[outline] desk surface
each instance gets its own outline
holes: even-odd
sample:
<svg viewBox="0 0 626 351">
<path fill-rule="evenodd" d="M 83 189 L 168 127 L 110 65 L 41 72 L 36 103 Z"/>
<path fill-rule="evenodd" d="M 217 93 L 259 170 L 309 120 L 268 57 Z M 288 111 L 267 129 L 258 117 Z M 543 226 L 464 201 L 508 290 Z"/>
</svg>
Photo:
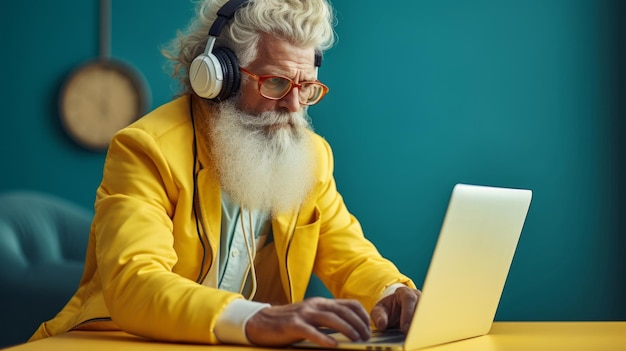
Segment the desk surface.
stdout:
<svg viewBox="0 0 626 351">
<path fill-rule="evenodd" d="M 626 351 L 626 322 L 495 322 L 489 335 L 424 349 L 430 351 L 447 351 L 484 350 L 488 351 L 547 350 L 553 351 L 564 350 L 605 350 Z M 236 346 L 215 346 L 153 342 L 122 332 L 98 332 L 77 331 L 9 348 L 5 351 L 30 351 L 37 350 L 56 351 L 108 351 L 112 350 L 151 351 L 180 351 L 203 350 L 219 351 L 252 350 L 258 351 L 267 349 Z"/>
</svg>

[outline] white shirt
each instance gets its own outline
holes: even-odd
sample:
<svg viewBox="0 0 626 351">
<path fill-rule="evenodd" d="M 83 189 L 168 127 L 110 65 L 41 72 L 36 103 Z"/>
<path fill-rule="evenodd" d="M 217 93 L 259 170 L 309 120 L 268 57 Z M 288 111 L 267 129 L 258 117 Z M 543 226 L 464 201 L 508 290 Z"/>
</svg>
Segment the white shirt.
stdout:
<svg viewBox="0 0 626 351">
<path fill-rule="evenodd" d="M 257 248 L 261 248 L 271 234 L 271 224 L 269 213 L 247 210 L 232 202 L 228 194 L 222 191 L 222 207 L 221 236 L 217 264 L 213 265 L 202 285 L 209 286 L 242 294 L 250 299 L 253 289 L 251 281 L 256 279 L 253 275 L 250 263 L 256 253 Z M 215 334 L 222 343 L 235 344 L 250 344 L 245 333 L 245 325 L 248 319 L 262 308 L 270 307 L 269 304 L 240 299 L 230 303 L 216 321 Z"/>
<path fill-rule="evenodd" d="M 220 247 L 218 249 L 218 263 L 212 266 L 209 273 L 203 283 L 204 285 L 239 293 L 251 298 L 253 288 L 251 282 L 257 278 L 252 275 L 253 269 L 249 268 L 250 260 L 268 239 L 272 235 L 270 218 L 269 213 L 247 210 L 232 202 L 226 193 L 222 191 L 222 214 Z M 220 342 L 228 344 L 251 344 L 246 336 L 245 327 L 248 320 L 261 309 L 270 307 L 270 304 L 240 299 L 232 301 L 217 319 L 214 331 Z M 392 294 L 399 287 L 404 284 L 393 284 L 386 289 L 380 299 Z"/>
</svg>

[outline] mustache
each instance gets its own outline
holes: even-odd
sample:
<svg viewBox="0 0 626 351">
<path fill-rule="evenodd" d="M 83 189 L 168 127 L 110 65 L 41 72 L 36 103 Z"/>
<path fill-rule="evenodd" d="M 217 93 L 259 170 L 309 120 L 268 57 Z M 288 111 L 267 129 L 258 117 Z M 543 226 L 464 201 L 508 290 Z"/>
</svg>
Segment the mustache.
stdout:
<svg viewBox="0 0 626 351">
<path fill-rule="evenodd" d="M 255 116 L 243 113 L 238 114 L 238 117 L 240 125 L 247 129 L 252 130 L 266 129 L 269 127 L 278 125 L 289 124 L 293 126 L 300 126 L 308 124 L 303 112 L 289 112 L 267 111 Z"/>
</svg>

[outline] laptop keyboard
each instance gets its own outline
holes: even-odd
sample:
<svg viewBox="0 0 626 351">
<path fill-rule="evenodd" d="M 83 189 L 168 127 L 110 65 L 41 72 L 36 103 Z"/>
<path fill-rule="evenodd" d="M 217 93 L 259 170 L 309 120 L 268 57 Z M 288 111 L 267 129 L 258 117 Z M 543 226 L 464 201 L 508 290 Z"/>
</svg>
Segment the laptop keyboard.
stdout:
<svg viewBox="0 0 626 351">
<path fill-rule="evenodd" d="M 326 334 L 331 336 L 340 342 L 344 342 L 360 344 L 367 344 L 390 343 L 401 343 L 406 339 L 406 334 L 399 329 L 392 329 L 381 331 L 376 330 L 372 331 L 370 339 L 366 341 L 350 341 L 348 338 L 334 330 L 325 328 L 320 328 L 320 331 Z"/>
<path fill-rule="evenodd" d="M 407 335 L 398 329 L 390 329 L 392 330 L 378 331 L 374 331 L 372 332 L 370 340 L 367 341 L 367 343 L 390 343 L 403 342 Z"/>
</svg>

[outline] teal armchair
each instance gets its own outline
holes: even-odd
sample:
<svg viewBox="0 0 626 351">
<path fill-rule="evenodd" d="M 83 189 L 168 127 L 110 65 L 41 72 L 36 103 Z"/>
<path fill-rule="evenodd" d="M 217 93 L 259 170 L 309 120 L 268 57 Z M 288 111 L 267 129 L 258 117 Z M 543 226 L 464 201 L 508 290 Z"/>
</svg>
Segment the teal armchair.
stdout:
<svg viewBox="0 0 626 351">
<path fill-rule="evenodd" d="M 92 212 L 60 198 L 36 192 L 14 191 L 0 194 L 0 348 L 27 341 L 39 324 L 53 317 L 65 304 L 76 290 L 83 272 L 84 260 L 89 234 L 90 223 L 93 216 Z"/>
</svg>

